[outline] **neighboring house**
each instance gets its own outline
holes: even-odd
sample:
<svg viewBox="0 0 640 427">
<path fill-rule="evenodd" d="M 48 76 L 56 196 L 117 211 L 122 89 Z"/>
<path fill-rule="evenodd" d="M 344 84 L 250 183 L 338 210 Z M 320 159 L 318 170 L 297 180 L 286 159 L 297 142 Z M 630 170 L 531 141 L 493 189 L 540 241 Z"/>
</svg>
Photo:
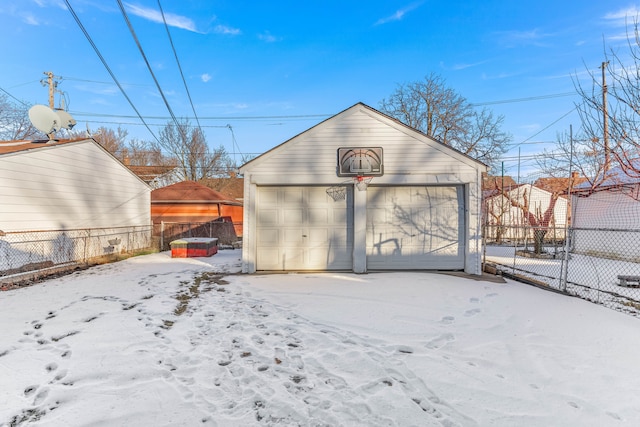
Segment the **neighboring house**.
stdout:
<svg viewBox="0 0 640 427">
<path fill-rule="evenodd" d="M 593 189 L 589 182 L 584 182 L 573 189 L 572 198 L 573 223 L 572 248 L 573 252 L 618 259 L 630 260 L 640 262 L 640 178 L 635 178 L 628 175 L 619 167 L 610 170 L 607 174 L 608 178 Z"/>
<path fill-rule="evenodd" d="M 91 138 L 69 140 L 0 142 L 0 230 L 4 236 L 0 236 L 0 271 L 18 268 L 20 263 L 51 262 L 55 264 L 76 261 L 80 255 L 85 259 L 119 251 L 128 251 L 150 246 L 151 231 L 150 204 L 150 188 L 120 162 Z M 33 250 L 25 242 L 46 234 L 50 236 Z M 101 235 L 105 237 L 98 241 L 94 238 Z"/>
<path fill-rule="evenodd" d="M 530 222 L 521 207 L 513 206 L 512 201 L 522 206 L 528 205 L 528 211 L 540 219 L 550 205 L 553 194 L 547 191 L 530 184 L 523 184 L 503 188 L 508 197 L 504 196 L 500 190 L 485 195 L 484 206 L 485 226 L 485 238 L 491 241 L 511 240 L 515 239 L 520 240 L 533 237 L 533 230 Z M 564 238 L 568 215 L 568 200 L 560 195 L 556 201 L 549 225 L 549 230 L 545 238 L 555 240 Z"/>
<path fill-rule="evenodd" d="M 236 201 L 242 202 L 244 190 L 244 179 L 237 176 L 233 172 L 231 176 L 222 178 L 206 178 L 198 182 L 227 196 Z"/>
<path fill-rule="evenodd" d="M 587 177 L 581 177 L 578 172 L 573 171 L 570 178 L 539 178 L 534 182 L 534 186 L 552 192 L 556 192 L 562 194 L 569 194 L 572 189 L 579 185 L 580 185 L 587 181 Z"/>
<path fill-rule="evenodd" d="M 140 166 L 130 165 L 126 158 L 124 164 L 136 175 L 153 189 L 172 184 L 176 182 L 167 178 L 173 176 L 173 172 L 176 166 L 164 166 L 158 165 L 154 166 L 150 165 L 144 166 Z"/>
<path fill-rule="evenodd" d="M 163 222 L 168 223 L 204 223 L 224 217 L 231 218 L 237 236 L 242 236 L 243 207 L 241 202 L 203 185 L 192 181 L 185 181 L 153 190 L 151 194 L 151 214 L 153 223 L 157 225 Z"/>
<path fill-rule="evenodd" d="M 512 187 L 517 185 L 513 178 L 510 176 L 492 176 L 487 174 L 483 174 L 482 179 L 482 186 L 483 192 L 493 192 L 502 188 L 507 188 Z"/>
<path fill-rule="evenodd" d="M 244 204 L 243 271 L 347 270 L 359 273 L 376 270 L 460 270 L 477 275 L 481 274 L 481 177 L 487 166 L 366 105 L 359 103 L 311 128 L 245 164 L 239 169 L 244 175 Z M 367 188 L 350 175 L 374 175 Z"/>
</svg>

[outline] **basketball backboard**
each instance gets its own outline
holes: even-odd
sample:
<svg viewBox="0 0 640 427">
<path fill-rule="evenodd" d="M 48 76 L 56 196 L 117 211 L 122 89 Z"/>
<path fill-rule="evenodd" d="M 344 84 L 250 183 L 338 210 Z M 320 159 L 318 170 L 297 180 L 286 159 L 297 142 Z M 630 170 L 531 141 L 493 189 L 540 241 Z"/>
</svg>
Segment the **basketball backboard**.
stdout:
<svg viewBox="0 0 640 427">
<path fill-rule="evenodd" d="M 383 163 L 383 151 L 382 147 L 343 147 L 338 149 L 338 155 L 337 176 L 342 177 L 373 176 L 382 176 L 384 172 Z"/>
</svg>

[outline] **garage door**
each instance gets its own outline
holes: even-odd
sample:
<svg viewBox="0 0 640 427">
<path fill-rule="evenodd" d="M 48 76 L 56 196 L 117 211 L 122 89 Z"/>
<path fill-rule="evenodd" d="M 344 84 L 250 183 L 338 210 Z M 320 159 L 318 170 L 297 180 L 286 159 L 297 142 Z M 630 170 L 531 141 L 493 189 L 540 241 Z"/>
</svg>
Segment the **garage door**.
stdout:
<svg viewBox="0 0 640 427">
<path fill-rule="evenodd" d="M 326 194 L 326 187 L 257 187 L 257 231 L 256 235 L 257 253 L 257 270 L 352 270 L 353 215 L 352 210 L 352 189 L 348 188 L 346 200 L 335 201 Z"/>
<path fill-rule="evenodd" d="M 437 186 L 377 187 L 370 186 L 367 191 L 367 269 L 373 270 L 418 269 L 429 269 L 456 270 L 464 268 L 464 213 L 463 190 L 461 186 L 441 187 Z"/>
</svg>

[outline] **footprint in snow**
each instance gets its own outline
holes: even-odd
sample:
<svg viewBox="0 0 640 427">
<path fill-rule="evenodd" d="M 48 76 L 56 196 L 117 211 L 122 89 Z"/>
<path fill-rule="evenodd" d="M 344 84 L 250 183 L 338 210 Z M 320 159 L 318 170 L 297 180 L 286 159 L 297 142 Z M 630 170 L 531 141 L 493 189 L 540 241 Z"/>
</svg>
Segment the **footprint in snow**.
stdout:
<svg viewBox="0 0 640 427">
<path fill-rule="evenodd" d="M 455 336 L 449 333 L 445 333 L 440 335 L 437 337 L 427 342 L 425 345 L 427 348 L 436 350 L 441 348 L 445 346 L 446 344 L 455 340 Z"/>
<path fill-rule="evenodd" d="M 454 316 L 445 316 L 441 318 L 441 323 L 446 324 L 450 324 L 454 322 L 455 318 Z"/>
<path fill-rule="evenodd" d="M 25 388 L 24 393 L 25 396 L 28 397 L 34 394 L 38 388 L 40 386 L 36 385 L 30 385 Z"/>
<path fill-rule="evenodd" d="M 475 316 L 477 314 L 481 312 L 481 309 L 475 308 L 476 309 L 471 309 L 466 311 L 464 314 L 467 317 Z"/>
<path fill-rule="evenodd" d="M 49 393 L 49 391 L 46 387 L 36 394 L 35 399 L 34 397 L 33 405 L 36 406 L 40 405 L 45 400 Z"/>
<path fill-rule="evenodd" d="M 618 420 L 622 420 L 622 418 L 617 414 L 612 412 L 608 412 L 607 410 L 606 414 L 612 418 Z"/>
</svg>

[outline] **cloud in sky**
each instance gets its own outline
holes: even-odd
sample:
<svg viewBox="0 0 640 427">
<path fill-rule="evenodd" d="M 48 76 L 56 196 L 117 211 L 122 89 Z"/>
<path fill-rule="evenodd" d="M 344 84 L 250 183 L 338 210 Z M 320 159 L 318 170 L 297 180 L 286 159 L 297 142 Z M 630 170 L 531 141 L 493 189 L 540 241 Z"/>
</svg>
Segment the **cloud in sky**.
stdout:
<svg viewBox="0 0 640 427">
<path fill-rule="evenodd" d="M 623 29 L 620 33 L 608 36 L 607 39 L 613 41 L 628 40 L 630 36 L 633 37 L 633 27 L 640 14 L 640 9 L 633 6 L 627 8 L 605 14 L 603 18 L 607 24 L 614 27 Z"/>
<path fill-rule="evenodd" d="M 391 15 L 384 18 L 379 19 L 374 25 L 382 25 L 391 22 L 398 21 L 402 20 L 407 13 L 413 10 L 418 8 L 423 2 L 415 2 L 405 7 L 400 9 L 399 9 Z"/>
<path fill-rule="evenodd" d="M 200 77 L 202 81 L 206 83 L 212 79 L 211 75 L 207 73 L 205 73 L 200 76 Z"/>
<path fill-rule="evenodd" d="M 214 27 L 214 32 L 220 34 L 233 35 L 237 35 L 241 34 L 241 30 L 239 29 L 223 25 L 218 25 Z"/>
<path fill-rule="evenodd" d="M 23 20 L 26 24 L 35 26 L 40 25 L 40 22 L 31 14 L 26 14 L 23 16 Z"/>
<path fill-rule="evenodd" d="M 630 7 L 625 9 L 621 9 L 617 11 L 607 13 L 604 17 L 604 19 L 616 25 L 625 26 L 627 21 L 633 23 L 633 21 L 640 14 L 640 10 L 634 6 Z"/>
<path fill-rule="evenodd" d="M 276 42 L 281 40 L 282 39 L 273 35 L 268 31 L 263 32 L 265 33 L 259 34 L 258 33 L 258 38 L 263 41 L 270 43 Z"/>
<path fill-rule="evenodd" d="M 153 22 L 164 23 L 162 15 L 159 10 L 144 7 L 131 4 L 132 3 L 125 3 L 126 6 L 130 13 Z M 193 32 L 198 32 L 194 22 L 190 19 L 186 17 L 170 13 L 164 13 L 164 17 L 166 20 L 167 25 Z"/>
<path fill-rule="evenodd" d="M 474 67 L 485 64 L 485 63 L 490 62 L 487 60 L 484 60 L 473 63 L 463 63 L 455 64 L 450 68 L 453 70 L 463 70 L 465 69 Z"/>
<path fill-rule="evenodd" d="M 551 37 L 553 35 L 548 33 L 543 33 L 538 29 L 534 29 L 532 30 L 527 30 L 519 31 L 515 30 L 511 31 L 500 31 L 496 33 L 501 44 L 510 47 L 520 46 L 525 45 L 542 46 L 544 45 L 543 41 Z"/>
</svg>

